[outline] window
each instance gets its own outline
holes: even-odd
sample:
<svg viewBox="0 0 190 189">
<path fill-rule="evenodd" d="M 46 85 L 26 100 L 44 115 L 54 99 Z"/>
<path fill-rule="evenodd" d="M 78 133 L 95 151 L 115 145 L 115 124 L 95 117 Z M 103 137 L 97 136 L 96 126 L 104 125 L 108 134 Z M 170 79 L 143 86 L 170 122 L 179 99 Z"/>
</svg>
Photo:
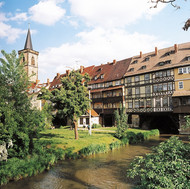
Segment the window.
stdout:
<svg viewBox="0 0 190 189">
<path fill-rule="evenodd" d="M 152 106 L 152 102 L 151 99 L 147 99 L 146 102 L 146 107 L 149 108 Z"/>
<path fill-rule="evenodd" d="M 100 83 L 100 88 L 103 88 L 104 87 L 104 83 Z"/>
<path fill-rule="evenodd" d="M 156 72 L 155 74 L 155 78 L 158 78 L 159 76 L 159 72 Z"/>
<path fill-rule="evenodd" d="M 97 80 L 99 78 L 96 76 L 95 75 L 94 80 Z"/>
<path fill-rule="evenodd" d="M 156 93 L 157 91 L 157 85 L 153 85 L 153 92 Z"/>
<path fill-rule="evenodd" d="M 162 90 L 162 84 L 159 84 L 158 87 L 158 92 L 161 92 Z"/>
<path fill-rule="evenodd" d="M 132 102 L 128 102 L 128 108 L 133 108 L 133 103 Z"/>
<path fill-rule="evenodd" d="M 167 97 L 163 97 L 163 107 L 168 107 L 168 98 Z"/>
<path fill-rule="evenodd" d="M 162 99 L 158 98 L 156 100 L 156 108 L 160 108 L 161 106 L 161 100 Z"/>
<path fill-rule="evenodd" d="M 100 78 L 103 79 L 104 78 L 104 74 L 100 75 Z"/>
<path fill-rule="evenodd" d="M 116 91 L 113 91 L 113 96 L 116 96 Z"/>
<path fill-rule="evenodd" d="M 178 74 L 183 74 L 183 68 L 178 68 Z"/>
<path fill-rule="evenodd" d="M 110 91 L 108 92 L 107 93 L 107 97 L 111 97 L 112 96 L 112 92 Z"/>
<path fill-rule="evenodd" d="M 143 60 L 145 61 L 149 61 L 150 57 L 147 57 Z"/>
<path fill-rule="evenodd" d="M 135 82 L 139 82 L 140 80 L 140 76 L 135 76 Z"/>
<path fill-rule="evenodd" d="M 190 98 L 188 96 L 187 99 L 187 104 L 190 104 Z"/>
<path fill-rule="evenodd" d="M 99 72 L 103 69 L 101 68 L 100 68 L 96 71 Z"/>
<path fill-rule="evenodd" d="M 113 85 L 113 83 L 112 82 L 108 82 L 107 84 L 106 82 L 106 87 L 114 86 Z"/>
<path fill-rule="evenodd" d="M 150 86 L 145 86 L 145 94 L 150 94 L 151 93 L 151 89 Z"/>
<path fill-rule="evenodd" d="M 86 118 L 86 124 L 89 124 L 89 118 Z"/>
<path fill-rule="evenodd" d="M 188 73 L 190 73 L 190 67 L 188 67 Z"/>
<path fill-rule="evenodd" d="M 128 88 L 127 90 L 129 91 L 127 92 L 129 97 L 130 96 L 132 95 L 132 88 Z"/>
<path fill-rule="evenodd" d="M 139 108 L 139 101 L 135 101 L 135 108 Z"/>
<path fill-rule="evenodd" d="M 138 61 L 139 60 L 135 60 L 130 64 L 136 64 Z"/>
<path fill-rule="evenodd" d="M 171 76 L 171 70 L 167 70 L 167 76 Z"/>
<path fill-rule="evenodd" d="M 190 56 L 187 56 L 186 59 L 186 61 L 190 61 Z"/>
<path fill-rule="evenodd" d="M 112 103 L 109 103 L 108 106 L 108 108 L 112 108 Z"/>
<path fill-rule="evenodd" d="M 146 69 L 146 67 L 145 65 L 143 66 L 138 70 L 142 70 Z"/>
<path fill-rule="evenodd" d="M 168 91 L 172 91 L 173 90 L 172 87 L 172 82 L 171 82 L 169 83 L 168 84 Z"/>
<path fill-rule="evenodd" d="M 132 79 L 133 78 L 129 77 L 127 79 L 127 83 L 131 83 Z"/>
<path fill-rule="evenodd" d="M 136 95 L 140 94 L 140 88 L 138 87 L 135 88 L 135 93 Z"/>
<path fill-rule="evenodd" d="M 162 78 L 163 76 L 162 70 L 160 73 L 159 71 L 159 77 Z"/>
<path fill-rule="evenodd" d="M 167 91 L 167 83 L 164 83 L 163 86 L 163 91 Z"/>
<path fill-rule="evenodd" d="M 130 68 L 128 72 L 130 72 L 134 71 L 134 68 Z"/>
<path fill-rule="evenodd" d="M 117 80 L 116 82 L 115 80 L 115 85 L 121 85 L 121 80 Z"/>
<path fill-rule="evenodd" d="M 80 125 L 83 125 L 83 118 L 80 118 Z"/>
<path fill-rule="evenodd" d="M 182 81 L 178 83 L 179 85 L 179 89 L 183 89 L 183 81 Z"/>
<path fill-rule="evenodd" d="M 184 67 L 183 69 L 183 73 L 186 74 L 187 72 L 187 67 Z"/>
<path fill-rule="evenodd" d="M 140 108 L 144 108 L 144 100 L 140 100 Z"/>
<path fill-rule="evenodd" d="M 165 71 L 163 71 L 163 77 L 166 77 L 167 76 L 167 72 Z"/>
<path fill-rule="evenodd" d="M 150 80 L 150 74 L 145 74 L 144 79 L 147 80 L 145 81 Z"/>
<path fill-rule="evenodd" d="M 31 61 L 31 65 L 35 65 L 35 60 L 33 56 L 32 55 Z"/>
</svg>

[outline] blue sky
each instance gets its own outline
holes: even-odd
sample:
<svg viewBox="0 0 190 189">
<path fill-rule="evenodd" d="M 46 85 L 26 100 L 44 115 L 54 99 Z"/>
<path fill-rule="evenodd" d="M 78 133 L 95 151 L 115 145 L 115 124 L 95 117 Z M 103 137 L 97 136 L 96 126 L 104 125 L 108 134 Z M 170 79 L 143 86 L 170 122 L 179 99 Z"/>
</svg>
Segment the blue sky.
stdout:
<svg viewBox="0 0 190 189">
<path fill-rule="evenodd" d="M 154 51 L 154 47 L 163 48 L 190 41 L 190 32 L 182 30 L 184 23 L 190 16 L 190 1 L 185 1 L 179 0 L 175 2 L 182 7 L 177 10 L 170 5 L 159 4 L 157 9 L 149 9 L 153 5 L 144 0 L 54 0 L 0 0 L 0 49 L 4 49 L 7 52 L 14 50 L 18 51 L 24 48 L 27 31 L 29 22 L 32 36 L 33 49 L 39 52 L 39 79 L 44 83 L 48 77 L 51 81 L 57 73 L 63 73 L 68 69 L 76 69 L 81 65 L 86 66 L 103 64 L 110 62 L 114 59 L 119 60 L 127 58 L 137 54 L 141 51 L 144 53 Z"/>
</svg>

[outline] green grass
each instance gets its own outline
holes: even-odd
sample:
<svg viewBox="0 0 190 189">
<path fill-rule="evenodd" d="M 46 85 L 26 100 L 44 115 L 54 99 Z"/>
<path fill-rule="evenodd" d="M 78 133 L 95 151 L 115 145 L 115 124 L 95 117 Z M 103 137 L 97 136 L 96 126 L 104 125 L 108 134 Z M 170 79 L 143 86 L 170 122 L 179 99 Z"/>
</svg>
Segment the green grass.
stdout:
<svg viewBox="0 0 190 189">
<path fill-rule="evenodd" d="M 74 148 L 74 152 L 77 152 L 82 149 L 92 144 L 100 144 L 98 145 L 104 144 L 108 145 L 115 141 L 119 141 L 119 140 L 115 138 L 113 133 L 106 132 L 97 131 L 99 132 L 93 131 L 91 137 L 88 133 L 88 130 L 79 130 L 79 139 L 77 140 L 75 140 L 74 130 L 66 129 L 55 129 L 53 130 L 46 130 L 42 132 L 41 131 L 41 135 L 40 140 L 45 141 L 50 140 L 52 141 L 52 145 L 54 145 L 60 148 L 65 149 L 70 148 Z"/>
<path fill-rule="evenodd" d="M 121 144 L 121 140 L 118 139 L 114 137 L 114 132 L 115 134 L 116 127 L 111 127 L 107 128 L 106 127 L 102 128 L 94 129 L 93 128 L 92 133 L 91 137 L 88 133 L 88 130 L 79 130 L 79 139 L 75 140 L 74 130 L 66 129 L 60 128 L 62 129 L 46 130 L 42 132 L 41 133 L 40 141 L 51 141 L 51 145 L 60 148 L 65 149 L 72 148 L 73 152 L 77 152 L 84 148 L 85 148 L 93 144 L 103 145 L 104 143 L 109 149 L 109 145 L 116 142 Z M 135 134 L 140 133 L 147 136 L 154 135 L 151 131 L 147 131 L 138 129 L 128 129 L 127 132 L 134 132 Z"/>
</svg>

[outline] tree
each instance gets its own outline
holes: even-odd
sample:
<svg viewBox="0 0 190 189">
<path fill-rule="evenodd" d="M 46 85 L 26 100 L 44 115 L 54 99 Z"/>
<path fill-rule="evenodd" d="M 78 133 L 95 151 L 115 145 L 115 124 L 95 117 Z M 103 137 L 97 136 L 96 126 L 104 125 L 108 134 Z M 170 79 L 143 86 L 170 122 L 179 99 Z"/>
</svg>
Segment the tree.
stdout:
<svg viewBox="0 0 190 189">
<path fill-rule="evenodd" d="M 125 108 L 120 104 L 120 107 L 118 111 L 118 109 L 114 112 L 115 118 L 115 124 L 117 128 L 116 133 L 117 134 L 115 134 L 117 138 L 122 138 L 127 128 L 128 130 L 127 119 L 128 121 L 128 116 L 127 116 Z"/>
<path fill-rule="evenodd" d="M 185 189 L 189 188 L 190 184 L 189 174 L 190 172 L 190 162 L 189 164 L 190 156 L 190 143 L 184 144 L 178 137 L 174 136 L 166 141 L 161 143 L 153 149 L 153 153 L 148 154 L 144 157 L 141 156 L 136 158 L 131 164 L 129 169 L 127 171 L 127 175 L 134 180 L 138 184 L 137 188 L 149 188 L 153 189 L 160 188 Z"/>
<path fill-rule="evenodd" d="M 74 126 L 75 134 L 75 139 L 78 139 L 78 127 L 77 122 L 78 124 L 78 118 L 83 114 L 84 114 L 89 107 L 89 101 L 87 87 L 85 86 L 88 80 L 89 80 L 89 76 L 87 75 L 83 76 L 78 72 L 80 71 L 72 71 L 70 74 L 62 79 L 62 86 L 58 89 L 53 90 L 51 93 L 47 90 L 42 91 L 42 94 L 40 98 L 43 98 L 52 102 L 54 110 L 56 111 L 56 116 L 60 119 L 65 119 L 69 118 Z"/>
<path fill-rule="evenodd" d="M 175 0 L 150 0 L 151 3 L 156 4 L 152 7 L 150 8 L 157 8 L 157 7 L 159 3 L 163 3 L 170 4 L 177 9 L 180 9 L 180 6 L 176 4 L 173 3 L 177 1 Z M 188 19 L 187 20 L 184 25 L 183 28 L 186 32 L 190 26 L 190 18 Z"/>
<path fill-rule="evenodd" d="M 8 54 L 2 50 L 1 52 L 4 58 L 0 58 L 0 100 L 1 98 L 0 107 L 0 142 L 4 141 L 6 142 L 12 138 L 14 146 L 11 150 L 12 156 L 23 157 L 32 152 L 33 146 L 33 138 L 37 136 L 38 132 L 40 131 L 44 124 L 42 116 L 38 110 L 34 110 L 31 108 L 31 104 L 27 93 L 30 83 L 25 71 L 24 70 L 24 63 L 20 65 L 20 61 L 22 58 L 22 56 L 18 58 L 17 57 L 16 51 L 12 51 L 12 53 Z"/>
</svg>

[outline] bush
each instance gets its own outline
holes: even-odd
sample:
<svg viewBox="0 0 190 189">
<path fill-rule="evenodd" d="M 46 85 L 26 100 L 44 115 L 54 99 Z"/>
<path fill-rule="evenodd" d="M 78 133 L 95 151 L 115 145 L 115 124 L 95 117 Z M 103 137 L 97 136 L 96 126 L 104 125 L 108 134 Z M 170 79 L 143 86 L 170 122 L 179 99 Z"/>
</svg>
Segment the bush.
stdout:
<svg viewBox="0 0 190 189">
<path fill-rule="evenodd" d="M 101 152 L 106 152 L 108 150 L 105 144 L 100 145 L 98 144 L 94 145 L 96 144 L 93 144 L 89 145 L 90 146 L 84 148 L 79 151 L 80 156 L 85 156 L 95 154 Z"/>
<path fill-rule="evenodd" d="M 95 122 L 92 126 L 92 128 L 101 128 L 103 126 L 100 124 L 95 124 Z"/>
<path fill-rule="evenodd" d="M 127 175 L 137 181 L 138 187 L 144 189 L 144 188 L 151 189 L 167 188 L 184 189 L 189 188 L 190 184 L 190 178 L 189 180 L 190 172 L 190 144 L 185 144 L 176 137 L 172 137 L 165 142 L 161 142 L 159 146 L 154 148 L 152 154 L 148 154 L 144 157 L 139 157 L 134 160 L 131 164 L 131 169 L 127 170 Z"/>
<path fill-rule="evenodd" d="M 34 147 L 33 154 L 30 156 L 25 157 L 25 159 L 13 158 L 7 160 L 9 161 L 5 162 L 0 162 L 0 168 L 1 166 L 0 173 L 0 185 L 6 184 L 7 183 L 11 180 L 18 180 L 25 177 L 30 176 L 37 175 L 37 174 L 49 169 L 57 160 L 61 160 L 64 159 L 65 155 L 65 151 L 63 149 L 57 148 L 47 148 L 46 146 L 52 142 L 50 141 L 45 142 L 37 141 L 34 143 Z"/>
</svg>

